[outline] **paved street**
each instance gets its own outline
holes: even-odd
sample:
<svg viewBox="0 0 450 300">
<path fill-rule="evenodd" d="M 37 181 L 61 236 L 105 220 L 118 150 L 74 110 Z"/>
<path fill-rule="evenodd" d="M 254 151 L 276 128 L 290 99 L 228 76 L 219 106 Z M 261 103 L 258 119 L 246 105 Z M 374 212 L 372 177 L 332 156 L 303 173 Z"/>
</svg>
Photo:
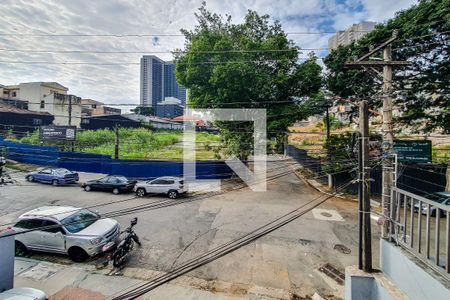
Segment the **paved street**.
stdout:
<svg viewBox="0 0 450 300">
<path fill-rule="evenodd" d="M 255 287 L 263 287 L 300 296 L 312 295 L 316 292 L 323 296 L 334 295 L 343 298 L 343 287 L 318 269 L 327 264 L 343 272 L 345 266 L 357 264 L 357 203 L 352 201 L 334 198 L 284 227 L 273 232 L 257 241 L 188 274 L 188 276 L 211 282 L 204 289 L 231 295 L 241 295 Z M 268 192 L 256 193 L 247 188 L 191 202 L 150 211 L 138 212 L 117 218 L 123 227 L 127 226 L 130 219 L 135 216 L 140 220 L 135 228 L 143 243 L 142 247 L 134 252 L 124 271 L 124 275 L 141 279 L 150 279 L 149 270 L 164 271 L 208 250 L 243 235 L 297 207 L 322 195 L 307 185 L 294 174 L 291 173 L 268 182 Z M 21 178 L 23 174 L 15 173 L 23 186 L 9 186 L 0 188 L 0 220 L 2 224 L 12 221 L 19 215 L 30 209 L 44 205 L 60 205 L 89 206 L 113 201 L 118 203 L 94 208 L 103 213 L 144 204 L 165 198 L 159 197 L 140 198 L 127 201 L 122 200 L 133 198 L 133 194 L 117 195 L 101 192 L 85 192 L 78 186 L 54 186 L 24 182 Z M 65 256 L 33 253 L 30 258 L 69 265 L 74 264 Z M 377 239 L 375 235 L 373 248 L 375 260 L 379 257 Z M 99 174 L 81 174 L 81 181 L 94 178 Z M 95 265 L 95 259 L 80 265 Z M 195 278 L 190 284 L 195 286 Z M 88 287 L 95 291 L 96 286 Z M 373 232 L 379 232 L 375 226 Z M 232 287 L 224 283 L 233 283 Z M 284 163 L 278 161 L 277 166 Z M 150 293 L 158 293 L 158 289 Z"/>
</svg>

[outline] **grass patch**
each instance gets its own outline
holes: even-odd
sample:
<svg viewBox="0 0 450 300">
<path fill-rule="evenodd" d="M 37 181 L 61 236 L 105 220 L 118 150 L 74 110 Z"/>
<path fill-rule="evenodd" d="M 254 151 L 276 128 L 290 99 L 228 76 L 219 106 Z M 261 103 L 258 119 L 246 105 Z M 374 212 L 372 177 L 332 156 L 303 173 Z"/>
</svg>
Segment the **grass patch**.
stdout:
<svg viewBox="0 0 450 300">
<path fill-rule="evenodd" d="M 183 156 L 182 131 L 154 131 L 143 128 L 131 129 L 122 127 L 119 131 L 119 159 L 142 160 L 182 160 Z M 75 152 L 81 152 L 99 154 L 114 156 L 115 150 L 115 141 L 116 137 L 113 130 L 95 130 L 79 131 L 74 146 Z M 197 159 L 202 160 L 207 160 L 216 159 L 216 155 L 213 148 L 220 143 L 220 136 L 202 132 L 196 134 L 196 151 Z M 39 144 L 39 132 L 35 132 L 19 140 L 20 143 L 35 144 Z M 58 146 L 62 147 L 65 151 L 69 151 L 71 147 L 70 143 L 58 142 L 46 142 L 45 145 Z"/>
</svg>

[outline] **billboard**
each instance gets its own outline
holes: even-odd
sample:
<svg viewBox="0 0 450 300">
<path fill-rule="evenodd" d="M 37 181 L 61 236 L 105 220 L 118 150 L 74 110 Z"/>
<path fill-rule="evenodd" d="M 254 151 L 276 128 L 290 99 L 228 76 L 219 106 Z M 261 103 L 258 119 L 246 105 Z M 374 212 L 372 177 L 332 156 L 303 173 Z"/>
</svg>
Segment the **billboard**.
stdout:
<svg viewBox="0 0 450 300">
<path fill-rule="evenodd" d="M 43 140 L 59 140 L 74 141 L 76 138 L 76 126 L 41 126 L 40 131 L 40 139 Z"/>
<path fill-rule="evenodd" d="M 395 140 L 394 143 L 394 150 L 397 155 L 400 162 L 425 163 L 432 163 L 432 142 L 428 140 Z"/>
</svg>

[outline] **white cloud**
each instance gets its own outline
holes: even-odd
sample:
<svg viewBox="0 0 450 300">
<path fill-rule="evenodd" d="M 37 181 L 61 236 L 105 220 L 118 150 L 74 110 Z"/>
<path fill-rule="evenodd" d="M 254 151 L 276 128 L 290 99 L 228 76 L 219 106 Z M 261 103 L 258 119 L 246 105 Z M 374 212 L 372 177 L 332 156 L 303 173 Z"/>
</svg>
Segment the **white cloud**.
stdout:
<svg viewBox="0 0 450 300">
<path fill-rule="evenodd" d="M 0 33 L 19 33 L 148 34 L 178 34 L 181 27 L 191 29 L 195 24 L 194 13 L 201 4 L 201 0 L 168 0 L 164 1 L 150 0 L 43 0 L 39 1 L 21 0 L 2 0 L 2 16 L 0 20 Z M 406 8 L 413 4 L 414 0 L 398 0 L 394 2 L 387 0 L 349 0 L 345 1 L 329 0 L 216 0 L 207 2 L 207 8 L 219 13 L 231 15 L 236 23 L 241 21 L 249 8 L 261 14 L 268 14 L 281 21 L 286 32 L 323 31 L 325 25 L 334 30 L 339 30 L 362 20 L 382 21 L 392 16 L 396 10 Z M 139 103 L 139 65 L 37 65 L 0 63 L 0 84 L 12 84 L 29 81 L 56 81 L 70 88 L 69 92 L 82 97 L 87 97 L 110 103 Z M 0 48 L 15 49 L 81 50 L 88 51 L 168 51 L 183 47 L 183 37 L 160 36 L 156 38 L 148 37 L 48 37 L 0 36 Z M 0 51 L 0 61 L 33 61 L 115 63 L 125 62 L 138 63 L 142 53 L 40 53 Z M 329 35 L 292 35 L 290 36 L 301 48 L 326 48 Z M 172 57 L 170 53 L 156 54 L 163 59 L 170 60 Z M 363 10 L 356 13 L 353 8 L 362 4 Z M 324 51 L 315 51 L 319 56 Z"/>
</svg>

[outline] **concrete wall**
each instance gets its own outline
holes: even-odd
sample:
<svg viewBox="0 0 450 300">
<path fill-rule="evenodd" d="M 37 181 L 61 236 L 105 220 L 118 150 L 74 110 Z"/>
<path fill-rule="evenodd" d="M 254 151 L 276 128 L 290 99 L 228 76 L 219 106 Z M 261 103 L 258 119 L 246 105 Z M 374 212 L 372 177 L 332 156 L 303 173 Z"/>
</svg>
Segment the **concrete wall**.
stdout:
<svg viewBox="0 0 450 300">
<path fill-rule="evenodd" d="M 417 264 L 421 263 L 399 247 L 382 239 L 380 243 L 380 251 L 381 269 L 410 299 L 415 300 L 431 299 L 436 300 L 446 300 L 450 299 L 450 291 L 447 280 L 447 287 L 445 284 L 445 280 L 440 281 L 439 278 L 443 276 L 435 273 L 432 277 L 433 271 L 431 270 L 426 271 Z"/>
</svg>

